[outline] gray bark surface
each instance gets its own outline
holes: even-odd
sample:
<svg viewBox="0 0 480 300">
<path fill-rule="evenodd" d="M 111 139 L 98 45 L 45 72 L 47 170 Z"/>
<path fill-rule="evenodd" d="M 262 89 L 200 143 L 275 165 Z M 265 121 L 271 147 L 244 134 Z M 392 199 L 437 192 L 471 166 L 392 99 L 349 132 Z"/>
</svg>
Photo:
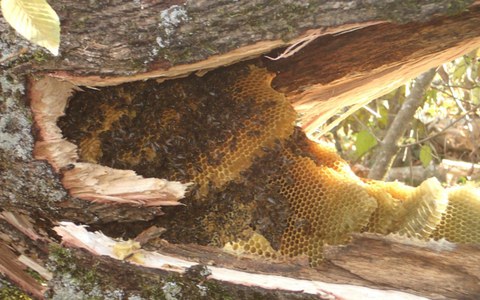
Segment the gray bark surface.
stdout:
<svg viewBox="0 0 480 300">
<path fill-rule="evenodd" d="M 129 1 L 125 0 L 113 1 L 92 1 L 80 2 L 72 0 L 55 0 L 50 3 L 60 17 L 62 26 L 61 59 L 49 56 L 42 57 L 42 62 L 33 64 L 34 69 L 53 70 L 66 70 L 81 74 L 110 75 L 130 75 L 154 68 L 168 68 L 175 65 L 190 63 L 204 60 L 213 55 L 222 54 L 241 47 L 263 41 L 276 40 L 291 40 L 308 30 L 377 21 L 388 21 L 405 22 L 417 20 L 426 20 L 437 14 L 449 14 L 463 10 L 474 1 L 425 0 L 405 3 L 404 1 L 318 1 L 211 1 L 149 0 Z M 6 43 L 1 47 L 14 48 L 17 41 L 12 31 L 2 20 L 0 24 L 2 39 Z"/>
</svg>

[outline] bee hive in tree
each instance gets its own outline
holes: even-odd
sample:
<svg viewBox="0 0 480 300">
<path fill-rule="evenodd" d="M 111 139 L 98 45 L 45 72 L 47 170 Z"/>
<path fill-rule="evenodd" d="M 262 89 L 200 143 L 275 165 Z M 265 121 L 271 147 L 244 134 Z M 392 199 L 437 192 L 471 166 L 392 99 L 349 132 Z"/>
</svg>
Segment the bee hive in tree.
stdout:
<svg viewBox="0 0 480 300">
<path fill-rule="evenodd" d="M 162 238 L 174 243 L 194 243 L 217 246 L 238 254 L 251 254 L 267 259 L 287 259 L 305 255 L 314 267 L 321 261 L 323 246 L 347 243 L 352 233 L 367 231 L 385 234 L 395 232 L 415 237 L 428 238 L 439 223 L 442 229 L 435 231 L 436 238 L 453 236 L 449 226 L 458 215 L 469 218 L 478 216 L 478 204 L 454 204 L 449 211 L 447 194 L 436 180 L 429 180 L 416 189 L 396 183 L 385 183 L 359 179 L 333 150 L 309 141 L 300 129 L 294 126 L 296 114 L 283 95 L 270 88 L 272 75 L 258 66 L 240 65 L 225 71 L 221 69 L 210 72 L 202 77 L 192 75 L 186 78 L 159 83 L 153 80 L 106 88 L 99 91 L 78 92 L 70 98 L 66 113 L 58 122 L 64 136 L 78 147 L 80 161 L 99 164 L 118 169 L 132 170 L 145 177 L 152 177 L 194 183 L 180 206 L 162 208 L 165 213 L 153 222 L 167 229 Z M 111 229 L 119 235 L 127 230 L 132 237 L 152 223 L 135 227 Z M 476 214 L 458 213 L 470 209 L 476 210 Z"/>
<path fill-rule="evenodd" d="M 296 115 L 292 107 L 288 104 L 283 95 L 270 88 L 272 75 L 262 69 L 251 66 L 237 71 L 235 80 L 221 75 L 215 76 L 207 75 L 205 79 L 192 77 L 179 83 L 167 82 L 161 85 L 154 81 L 138 83 L 105 89 L 99 96 L 93 91 L 82 93 L 70 101 L 66 117 L 61 119 L 59 124 L 69 140 L 75 141 L 79 145 L 80 159 L 86 161 L 124 169 L 132 169 L 145 176 L 166 177 L 172 180 L 193 181 L 201 187 L 204 195 L 209 184 L 220 189 L 224 184 L 237 178 L 240 172 L 251 166 L 252 158 L 261 154 L 261 148 L 272 147 L 274 139 L 284 139 L 291 134 Z M 87 120 L 82 119 L 87 115 Z"/>
</svg>

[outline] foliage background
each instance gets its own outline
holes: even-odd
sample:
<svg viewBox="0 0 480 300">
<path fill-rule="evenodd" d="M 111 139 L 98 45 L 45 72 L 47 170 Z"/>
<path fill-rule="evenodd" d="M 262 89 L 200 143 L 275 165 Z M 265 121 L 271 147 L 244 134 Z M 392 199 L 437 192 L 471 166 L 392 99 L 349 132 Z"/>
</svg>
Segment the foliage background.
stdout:
<svg viewBox="0 0 480 300">
<path fill-rule="evenodd" d="M 410 169 L 409 184 L 416 185 L 423 179 L 415 178 L 413 169 L 423 168 L 426 174 L 428 169 L 434 169 L 440 165 L 444 159 L 460 162 L 466 162 L 471 164 L 473 170 L 480 157 L 480 48 L 451 62 L 438 67 L 435 76 L 420 101 L 421 105 L 411 117 L 411 122 L 403 124 L 405 133 L 398 142 L 398 150 L 393 160 L 392 168 L 388 173 L 400 168 Z M 378 157 L 378 151 L 386 134 L 390 130 L 400 130 L 391 127 L 392 123 L 409 95 L 415 79 L 396 90 L 373 101 L 343 121 L 322 139 L 326 140 L 334 144 L 338 152 L 353 165 L 355 170 L 360 176 L 367 177 L 370 169 Z M 468 170 L 463 176 L 458 176 L 447 184 L 464 183 L 469 180 L 477 181 Z M 390 180 L 398 179 L 391 176 L 385 175 Z"/>
</svg>

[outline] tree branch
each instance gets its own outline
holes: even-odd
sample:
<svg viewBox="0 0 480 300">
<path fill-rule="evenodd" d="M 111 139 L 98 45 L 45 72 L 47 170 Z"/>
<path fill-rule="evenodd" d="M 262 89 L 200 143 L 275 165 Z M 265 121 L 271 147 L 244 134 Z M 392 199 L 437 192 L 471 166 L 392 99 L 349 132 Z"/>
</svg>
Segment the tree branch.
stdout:
<svg viewBox="0 0 480 300">
<path fill-rule="evenodd" d="M 426 142 L 442 134 L 457 123 L 473 112 L 477 109 L 480 108 L 480 104 L 478 104 L 471 109 L 465 112 L 458 118 L 440 131 L 436 133 L 418 141 L 413 143 L 399 145 L 398 147 L 403 148 L 409 147 L 421 144 Z"/>
<path fill-rule="evenodd" d="M 380 148 L 376 151 L 376 159 L 368 175 L 369 178 L 376 179 L 383 179 L 391 166 L 394 158 L 399 149 L 400 149 L 398 145 L 400 138 L 404 135 L 408 125 L 413 120 L 415 112 L 421 103 L 424 94 L 436 73 L 436 69 L 431 69 L 415 79 L 411 93 L 406 99 L 397 115 L 393 121 L 383 140 L 380 144 Z"/>
</svg>

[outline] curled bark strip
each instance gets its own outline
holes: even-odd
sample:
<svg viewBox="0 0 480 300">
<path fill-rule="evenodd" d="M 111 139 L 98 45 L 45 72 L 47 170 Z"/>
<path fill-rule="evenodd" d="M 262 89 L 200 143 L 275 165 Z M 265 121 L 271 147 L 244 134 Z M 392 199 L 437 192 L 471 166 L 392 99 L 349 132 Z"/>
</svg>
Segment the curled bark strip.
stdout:
<svg viewBox="0 0 480 300">
<path fill-rule="evenodd" d="M 127 203 L 147 206 L 176 205 L 181 204 L 177 201 L 184 197 L 189 184 L 155 178 L 145 178 L 130 170 L 122 170 L 105 167 L 97 164 L 85 163 L 78 163 L 77 146 L 67 141 L 63 137 L 60 129 L 57 125 L 57 119 L 63 115 L 69 97 L 76 91 L 81 90 L 73 84 L 48 77 L 37 79 L 31 79 L 30 84 L 30 97 L 32 110 L 39 137 L 35 145 L 34 154 L 35 158 L 48 160 L 56 172 L 63 172 L 63 184 L 72 196 L 87 200 L 106 203 Z"/>
<path fill-rule="evenodd" d="M 76 197 L 97 202 L 106 202 L 129 203 L 148 206 L 167 205 L 176 205 L 181 204 L 176 200 L 184 197 L 188 185 L 179 182 L 162 179 L 152 178 L 144 178 L 138 175 L 134 171 L 128 170 L 120 170 L 89 163 L 75 163 L 73 169 L 69 170 L 64 173 L 63 182 L 64 186 Z"/>
</svg>

